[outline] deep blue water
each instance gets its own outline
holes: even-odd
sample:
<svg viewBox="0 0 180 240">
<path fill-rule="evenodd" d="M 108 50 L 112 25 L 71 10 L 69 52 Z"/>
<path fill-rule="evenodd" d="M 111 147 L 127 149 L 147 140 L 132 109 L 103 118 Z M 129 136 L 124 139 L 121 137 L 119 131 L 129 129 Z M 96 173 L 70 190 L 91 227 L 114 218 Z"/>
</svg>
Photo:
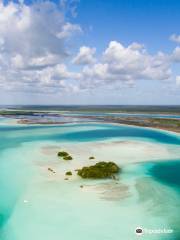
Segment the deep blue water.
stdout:
<svg viewBox="0 0 180 240">
<path fill-rule="evenodd" d="M 149 174 L 154 178 L 159 181 L 163 182 L 163 183 L 176 188 L 180 191 L 180 158 L 177 162 L 177 160 L 175 161 L 169 160 L 171 161 L 158 162 L 154 163 L 152 167 L 149 170 Z"/>
<path fill-rule="evenodd" d="M 180 138 L 179 138 L 174 135 L 167 134 L 162 132 L 160 132 L 153 130 L 141 128 L 125 127 L 126 126 L 120 127 L 118 125 L 118 127 L 103 129 L 92 130 L 90 131 L 76 132 L 63 134 L 60 136 L 56 135 L 55 138 L 60 138 L 65 140 L 78 141 L 87 141 L 102 140 L 112 138 L 120 138 L 124 137 L 133 138 L 144 138 L 148 139 L 162 143 L 171 144 L 180 144 Z"/>
<path fill-rule="evenodd" d="M 119 140 L 124 139 L 122 138 L 140 139 L 144 140 L 145 139 L 152 141 L 154 141 L 165 144 L 173 144 L 180 145 L 180 138 L 178 135 L 166 133 L 166 132 L 149 129 L 142 128 L 138 127 L 120 126 L 107 124 L 77 124 L 75 125 L 51 126 L 0 126 L 0 148 L 14 147 L 24 142 L 41 141 L 51 140 L 58 141 L 68 141 L 75 142 L 105 140 L 112 138 L 119 138 Z M 85 127 L 90 127 L 93 129 L 89 129 Z M 81 129 L 82 125 L 84 128 L 84 130 Z M 73 131 L 70 130 L 73 128 Z"/>
<path fill-rule="evenodd" d="M 163 240 L 165 239 L 172 240 L 180 240 L 180 200 L 179 202 L 180 196 L 180 159 L 176 160 L 162 161 L 156 162 L 151 165 L 150 163 L 143 164 L 147 170 L 149 164 L 152 166 L 148 170 L 147 174 L 151 176 L 154 180 L 167 186 L 176 193 L 179 197 L 177 199 L 170 194 L 168 192 L 164 195 L 164 199 L 161 203 L 163 207 L 164 205 L 164 211 L 165 215 L 169 208 L 172 215 L 173 209 L 176 211 L 173 213 L 174 219 L 174 224 L 172 219 L 170 222 L 170 228 L 174 229 L 174 233 L 168 238 L 166 235 L 164 238 L 159 238 Z M 167 204 L 168 199 L 172 200 L 171 201 L 171 204 Z M 167 215 L 163 216 L 167 218 Z"/>
</svg>

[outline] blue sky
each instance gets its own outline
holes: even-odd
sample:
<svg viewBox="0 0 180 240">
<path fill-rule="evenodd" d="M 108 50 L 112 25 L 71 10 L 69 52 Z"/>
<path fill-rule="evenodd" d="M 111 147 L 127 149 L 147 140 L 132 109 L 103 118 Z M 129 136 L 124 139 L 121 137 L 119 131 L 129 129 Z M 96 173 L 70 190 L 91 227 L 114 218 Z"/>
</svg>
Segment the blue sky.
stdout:
<svg viewBox="0 0 180 240">
<path fill-rule="evenodd" d="M 171 0 L 167 1 L 152 0 L 148 1 L 142 0 L 126 0 L 121 1 L 116 0 L 112 1 L 94 0 L 89 1 L 85 0 L 81 0 L 78 6 L 78 15 L 76 20 L 81 23 L 84 27 L 93 26 L 93 35 L 86 37 L 87 43 L 98 44 L 98 47 L 106 44 L 113 39 L 121 41 L 127 44 L 129 44 L 134 41 L 145 43 L 152 51 L 163 50 L 171 50 L 173 43 L 169 41 L 169 36 L 173 33 L 178 31 L 180 16 L 179 12 L 180 2 Z"/>
<path fill-rule="evenodd" d="M 180 31 L 179 27 L 180 17 L 179 11 L 180 7 L 180 1 L 170 0 L 94 0 L 64 0 L 60 1 L 17 1 L 13 2 L 5 1 L 0 6 L 0 62 L 1 66 L 0 73 L 0 100 L 2 104 L 180 104 L 180 73 L 179 69 L 180 59 Z M 14 30 L 8 28 L 14 23 Z"/>
</svg>

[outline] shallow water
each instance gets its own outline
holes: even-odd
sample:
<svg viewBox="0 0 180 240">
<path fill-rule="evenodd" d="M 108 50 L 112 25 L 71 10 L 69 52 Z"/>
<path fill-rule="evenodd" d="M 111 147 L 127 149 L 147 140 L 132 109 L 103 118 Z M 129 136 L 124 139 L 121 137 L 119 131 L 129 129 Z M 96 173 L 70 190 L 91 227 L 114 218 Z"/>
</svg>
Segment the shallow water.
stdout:
<svg viewBox="0 0 180 240">
<path fill-rule="evenodd" d="M 1 171 L 0 178 L 0 239 L 3 240 L 54 240 L 58 239 L 67 240 L 76 239 L 81 240 L 89 240 L 96 239 L 109 240 L 124 239 L 128 240 L 137 239 L 134 231 L 136 227 L 153 229 L 162 228 L 170 228 L 174 230 L 174 234 L 160 235 L 144 235 L 144 239 L 179 239 L 180 235 L 179 231 L 180 219 L 178 212 L 180 210 L 179 201 L 179 182 L 178 178 L 179 166 L 179 159 L 178 151 L 180 143 L 180 139 L 179 135 L 171 134 L 166 132 L 135 127 L 119 126 L 107 124 L 71 124 L 60 126 L 27 126 L 4 124 L 0 124 L 0 167 Z M 177 157 L 172 163 L 170 158 L 168 162 L 145 163 L 124 165 L 122 173 L 119 174 L 119 181 L 115 182 L 111 180 L 92 181 L 79 179 L 65 181 L 60 174 L 53 176 L 47 171 L 47 166 L 51 165 L 56 166 L 57 171 L 64 171 L 69 167 L 71 163 L 60 163 L 56 156 L 41 153 L 41 149 L 46 146 L 51 146 L 55 145 L 60 147 L 64 144 L 74 144 L 74 147 L 83 142 L 89 143 L 94 142 L 112 141 L 114 140 L 123 141 L 132 139 L 134 142 L 139 140 L 156 144 L 163 144 L 164 148 L 171 146 L 177 150 Z M 117 159 L 116 163 L 121 164 L 121 159 Z M 85 165 L 87 160 L 82 160 Z M 80 189 L 80 185 L 85 186 Z M 78 161 L 77 158 L 72 161 Z"/>
</svg>

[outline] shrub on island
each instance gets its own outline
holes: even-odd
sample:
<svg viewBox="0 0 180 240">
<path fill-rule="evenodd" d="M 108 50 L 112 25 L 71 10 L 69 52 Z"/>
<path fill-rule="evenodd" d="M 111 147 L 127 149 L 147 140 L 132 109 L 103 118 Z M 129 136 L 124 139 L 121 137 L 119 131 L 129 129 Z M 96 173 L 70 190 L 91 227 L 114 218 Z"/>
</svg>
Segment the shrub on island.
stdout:
<svg viewBox="0 0 180 240">
<path fill-rule="evenodd" d="M 77 174 L 83 178 L 91 178 L 95 179 L 110 178 L 114 178 L 114 174 L 118 173 L 120 170 L 120 168 L 113 162 L 99 162 L 94 165 L 87 167 L 83 167 L 83 168 L 78 170 Z"/>
<path fill-rule="evenodd" d="M 53 169 L 49 167 L 48 170 L 49 171 L 53 173 L 56 173 Z"/>
<path fill-rule="evenodd" d="M 72 156 L 68 155 L 68 156 L 62 158 L 65 160 L 72 160 L 73 159 Z"/>
<path fill-rule="evenodd" d="M 72 172 L 71 171 L 67 171 L 65 175 L 71 176 L 72 174 Z"/>
<path fill-rule="evenodd" d="M 68 155 L 70 154 L 64 151 L 60 151 L 59 153 L 58 151 L 58 155 L 57 153 L 58 157 L 62 157 L 64 161 L 65 160 L 72 160 L 73 159 L 72 156 Z"/>
<path fill-rule="evenodd" d="M 60 153 L 59 151 L 57 155 L 60 157 L 66 157 L 70 155 L 68 153 L 64 151 L 60 151 Z"/>
<path fill-rule="evenodd" d="M 95 159 L 96 158 L 92 156 L 88 158 L 90 159 L 89 160 Z"/>
</svg>

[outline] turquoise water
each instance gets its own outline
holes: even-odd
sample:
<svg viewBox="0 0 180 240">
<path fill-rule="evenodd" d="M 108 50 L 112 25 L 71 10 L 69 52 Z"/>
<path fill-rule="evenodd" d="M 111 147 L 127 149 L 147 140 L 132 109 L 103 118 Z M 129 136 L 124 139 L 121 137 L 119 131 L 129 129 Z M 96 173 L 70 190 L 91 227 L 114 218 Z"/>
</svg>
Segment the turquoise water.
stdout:
<svg viewBox="0 0 180 240">
<path fill-rule="evenodd" d="M 175 232 L 170 235 L 144 235 L 144 239 L 180 239 L 179 226 L 180 226 L 179 185 L 180 160 L 178 155 L 174 161 L 158 161 L 154 163 L 146 163 L 125 165 L 122 172 L 119 176 L 120 180 L 116 184 L 113 180 L 97 181 L 79 180 L 69 181 L 62 181 L 57 178 L 52 178 L 44 172 L 43 165 L 54 163 L 60 168 L 65 166 L 57 162 L 55 157 L 42 154 L 41 148 L 47 145 L 51 146 L 65 144 L 74 144 L 75 147 L 82 143 L 88 143 L 118 140 L 119 141 L 129 140 L 138 141 L 138 140 L 164 146 L 164 148 L 171 146 L 178 151 L 180 144 L 180 139 L 179 135 L 171 134 L 166 132 L 135 127 L 119 126 L 107 124 L 69 124 L 61 126 L 27 126 L 13 125 L 9 124 L 0 124 L 0 240 L 69 240 L 73 239 L 84 240 L 90 240 L 94 239 L 105 240 L 112 240 L 121 239 L 132 240 L 137 238 L 134 232 L 135 228 L 140 226 L 148 228 L 172 228 Z M 98 188 L 98 191 L 84 191 L 79 187 L 81 184 Z M 121 165 L 121 159 L 117 159 L 117 163 Z"/>
<path fill-rule="evenodd" d="M 180 145 L 180 138 L 174 134 L 171 134 L 161 131 L 135 127 L 119 126 L 107 124 L 83 124 L 69 125 L 71 124 L 64 126 L 0 126 L 2 147 L 6 147 L 11 146 L 25 142 L 30 142 L 39 140 L 44 141 L 48 140 L 63 141 L 96 141 L 105 140 L 111 138 L 116 138 L 120 139 L 127 138 L 135 139 L 139 138 L 144 139 L 148 139 L 148 141 L 155 141 L 160 143 L 171 144 L 175 144 Z M 8 139 L 14 139 L 14 141 L 8 141 Z M 7 140 L 8 142 L 3 141 Z"/>
</svg>

